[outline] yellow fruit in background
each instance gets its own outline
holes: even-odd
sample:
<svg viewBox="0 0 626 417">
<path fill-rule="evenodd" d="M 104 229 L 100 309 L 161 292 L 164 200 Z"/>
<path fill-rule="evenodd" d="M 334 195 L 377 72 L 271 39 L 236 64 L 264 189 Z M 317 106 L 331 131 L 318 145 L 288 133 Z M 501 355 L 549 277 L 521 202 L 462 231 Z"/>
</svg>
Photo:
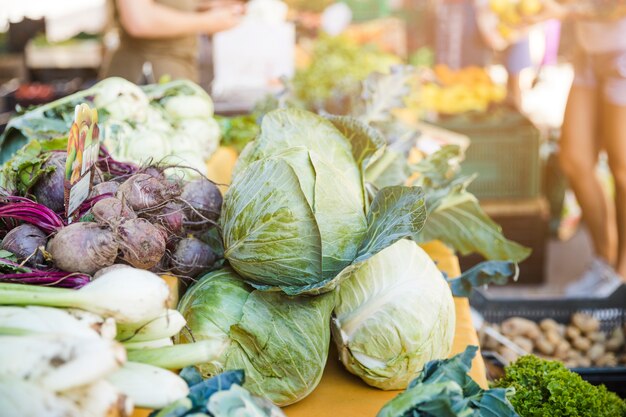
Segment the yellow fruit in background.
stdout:
<svg viewBox="0 0 626 417">
<path fill-rule="evenodd" d="M 489 0 L 489 6 L 490 8 L 494 13 L 499 15 L 505 12 L 509 2 L 508 0 Z"/>
<path fill-rule="evenodd" d="M 504 39 L 508 39 L 512 37 L 513 33 L 513 30 L 507 25 L 501 22 L 497 24 L 497 29 L 500 34 Z"/>
<path fill-rule="evenodd" d="M 541 0 L 521 0 L 518 6 L 520 13 L 524 16 L 532 16 L 538 14 L 542 9 L 542 5 Z"/>
<path fill-rule="evenodd" d="M 514 26 L 521 23 L 522 19 L 518 12 L 514 4 L 509 3 L 506 8 L 504 12 L 500 16 L 501 20 L 508 25 Z"/>
<path fill-rule="evenodd" d="M 498 85 L 497 85 L 493 87 L 491 97 L 492 101 L 496 102 L 500 102 L 504 100 L 507 96 L 507 92 L 506 87 Z"/>
</svg>

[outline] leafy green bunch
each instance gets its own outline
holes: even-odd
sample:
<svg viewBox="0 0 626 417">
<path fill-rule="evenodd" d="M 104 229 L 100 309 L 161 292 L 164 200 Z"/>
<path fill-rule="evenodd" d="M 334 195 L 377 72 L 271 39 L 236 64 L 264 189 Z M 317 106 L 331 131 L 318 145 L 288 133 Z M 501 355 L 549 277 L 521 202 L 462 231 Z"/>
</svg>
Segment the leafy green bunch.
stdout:
<svg viewBox="0 0 626 417">
<path fill-rule="evenodd" d="M 511 402 L 520 416 L 525 417 L 563 417 L 567 416 L 588 417 L 613 417 L 626 416 L 626 403 L 615 394 L 607 390 L 605 386 L 595 386 L 583 380 L 581 376 L 569 370 L 560 362 L 543 360 L 533 355 L 523 357 L 505 369 L 506 375 L 494 384 L 498 387 L 515 389 L 515 395 L 511 398 Z"/>
<path fill-rule="evenodd" d="M 312 110 L 323 109 L 328 110 L 329 100 L 336 101 L 341 101 L 359 90 L 359 83 L 374 72 L 387 72 L 392 65 L 399 63 L 399 59 L 392 55 L 382 52 L 373 46 L 361 46 L 344 37 L 321 36 L 316 42 L 313 48 L 310 65 L 306 68 L 297 72 L 292 80 L 293 94 L 297 100 L 304 103 L 304 107 Z"/>
</svg>

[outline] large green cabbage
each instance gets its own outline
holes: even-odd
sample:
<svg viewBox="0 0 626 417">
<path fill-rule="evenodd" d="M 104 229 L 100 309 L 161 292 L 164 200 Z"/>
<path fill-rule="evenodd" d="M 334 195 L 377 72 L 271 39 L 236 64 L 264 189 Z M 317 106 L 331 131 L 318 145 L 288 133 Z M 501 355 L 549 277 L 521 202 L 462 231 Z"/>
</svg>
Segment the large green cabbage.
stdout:
<svg viewBox="0 0 626 417">
<path fill-rule="evenodd" d="M 206 376 L 214 376 L 226 370 L 244 369 L 246 377 L 244 387 L 255 394 L 268 399 L 281 406 L 293 403 L 307 396 L 319 383 L 326 363 L 330 341 L 330 317 L 334 302 L 335 293 L 330 293 L 314 297 L 290 297 L 274 292 L 263 292 L 255 290 L 244 282 L 231 269 L 224 269 L 207 275 L 187 291 L 179 305 L 179 310 L 185 318 L 190 332 L 181 331 L 180 341 L 186 343 L 195 340 L 211 340 L 220 342 L 221 350 L 216 361 L 197 367 Z"/>
<path fill-rule="evenodd" d="M 247 146 L 240 157 L 232 183 L 224 198 L 221 221 L 226 258 L 234 269 L 255 287 L 265 290 L 279 289 L 290 295 L 306 293 L 315 294 L 331 290 L 336 284 L 336 275 L 356 260 L 363 260 L 401 238 L 415 235 L 421 228 L 425 219 L 425 209 L 419 187 L 388 187 L 379 192 L 370 207 L 363 178 L 364 165 L 383 147 L 383 140 L 371 129 L 353 119 L 337 117 L 326 119 L 306 111 L 295 109 L 281 109 L 269 113 L 264 117 L 259 138 Z"/>
<path fill-rule="evenodd" d="M 363 262 L 354 264 L 342 272 L 345 278 L 338 290 L 338 298 L 332 321 L 332 333 L 343 363 L 350 372 L 361 377 L 367 384 L 383 389 L 405 389 L 411 380 L 417 377 L 426 363 L 432 360 L 446 358 L 451 350 L 455 326 L 455 308 L 451 292 L 446 281 L 429 256 L 414 242 L 403 239 Z"/>
</svg>

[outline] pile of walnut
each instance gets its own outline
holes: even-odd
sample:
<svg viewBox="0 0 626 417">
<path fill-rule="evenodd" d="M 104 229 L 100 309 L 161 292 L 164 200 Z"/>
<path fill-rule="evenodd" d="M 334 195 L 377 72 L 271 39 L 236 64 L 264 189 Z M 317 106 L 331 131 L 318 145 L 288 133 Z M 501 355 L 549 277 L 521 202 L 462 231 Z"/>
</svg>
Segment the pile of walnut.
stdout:
<svg viewBox="0 0 626 417">
<path fill-rule="evenodd" d="M 499 325 L 485 324 L 491 326 L 524 350 L 546 359 L 562 361 L 568 367 L 613 367 L 618 365 L 626 365 L 626 345 L 625 334 L 626 328 L 616 327 L 609 335 L 600 330 L 600 321 L 586 314 L 578 313 L 573 315 L 569 325 L 560 324 L 551 319 L 545 319 L 538 323 L 523 318 L 515 317 L 507 319 Z M 497 352 L 507 361 L 515 361 L 518 356 L 514 351 L 502 345 L 486 334 L 483 327 L 479 333 L 481 346 L 485 351 L 489 350 Z"/>
</svg>

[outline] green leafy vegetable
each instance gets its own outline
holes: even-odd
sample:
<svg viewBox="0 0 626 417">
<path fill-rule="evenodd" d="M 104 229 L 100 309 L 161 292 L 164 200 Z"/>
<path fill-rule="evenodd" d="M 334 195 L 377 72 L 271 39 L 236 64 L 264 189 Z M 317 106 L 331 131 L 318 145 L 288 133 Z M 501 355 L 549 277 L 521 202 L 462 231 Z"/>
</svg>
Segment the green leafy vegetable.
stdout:
<svg viewBox="0 0 626 417">
<path fill-rule="evenodd" d="M 411 91 L 411 86 L 410 81 L 416 75 L 411 67 L 398 65 L 391 68 L 390 72 L 385 74 L 377 72 L 370 74 L 362 83 L 361 99 L 352 111 L 352 115 L 358 115 L 359 119 L 365 123 L 372 124 L 387 122 L 392 118 L 391 111 L 405 106 L 404 101 Z"/>
<path fill-rule="evenodd" d="M 472 360 L 478 350 L 477 346 L 469 346 L 464 352 L 450 359 L 432 361 L 427 364 L 418 378 L 412 381 L 407 390 L 402 393 L 385 405 L 376 417 L 519 417 L 509 401 L 509 396 L 513 393 L 501 388 L 484 390 L 468 375 Z"/>
<path fill-rule="evenodd" d="M 423 225 L 425 211 L 420 188 L 393 187 L 379 191 L 368 214 L 368 203 L 363 174 L 364 165 L 382 146 L 379 136 L 366 126 L 355 120 L 331 117 L 330 121 L 312 113 L 297 109 L 281 109 L 268 113 L 263 119 L 261 135 L 244 149 L 236 166 L 233 183 L 225 195 L 221 220 L 226 258 L 234 269 L 256 287 L 264 290 L 279 289 L 290 295 L 323 293 L 332 290 L 337 284 L 337 274 L 357 259 L 362 261 L 401 238 L 413 236 Z"/>
<path fill-rule="evenodd" d="M 246 373 L 246 381 L 242 386 L 255 394 L 268 399 L 279 405 L 287 405 L 302 399 L 312 391 L 320 381 L 327 358 L 330 339 L 329 319 L 334 303 L 334 294 L 330 293 L 315 297 L 288 297 L 276 292 L 263 292 L 255 290 L 243 282 L 232 270 L 226 269 L 208 274 L 187 291 L 179 305 L 179 309 L 187 321 L 191 335 L 182 332 L 180 338 L 182 342 L 209 340 L 221 344 L 222 349 L 214 361 L 197 366 L 204 376 L 218 375 L 225 370 L 243 369 Z"/>
<path fill-rule="evenodd" d="M 217 417 L 284 417 L 280 409 L 267 400 L 253 396 L 241 386 L 244 382 L 244 372 L 240 370 L 228 371 L 209 379 L 204 380 L 194 367 L 188 367 L 181 370 L 181 376 L 190 387 L 188 396 L 150 414 L 150 417 L 198 417 L 202 416 Z"/>
<path fill-rule="evenodd" d="M 451 246 L 462 254 L 479 253 L 489 260 L 520 262 L 527 258 L 531 250 L 505 238 L 499 225 L 494 222 L 485 214 L 476 198 L 466 190 L 472 178 L 458 177 L 458 167 L 453 161 L 460 159 L 460 149 L 455 146 L 447 146 L 419 163 L 416 169 L 420 174 L 414 184 L 424 187 L 425 201 L 428 212 L 428 220 L 417 241 L 424 242 L 435 240 L 440 240 Z"/>
<path fill-rule="evenodd" d="M 415 242 L 403 239 L 384 249 L 365 261 L 351 265 L 341 273 L 337 302 L 333 313 L 332 328 L 334 341 L 337 345 L 341 360 L 350 372 L 360 377 L 368 384 L 383 389 L 403 389 L 421 370 L 427 361 L 448 357 L 454 335 L 455 317 L 454 302 L 448 285 L 432 260 Z"/>
<path fill-rule="evenodd" d="M 241 152 L 245 146 L 256 138 L 260 131 L 260 127 L 257 123 L 257 118 L 255 114 L 231 117 L 215 116 L 216 120 L 220 126 L 221 134 L 222 134 L 221 141 L 222 146 L 229 146 L 234 148 L 239 152 Z"/>
<path fill-rule="evenodd" d="M 50 151 L 63 150 L 67 149 L 67 138 L 59 138 L 52 140 L 45 140 L 41 141 L 35 140 L 30 142 L 23 147 L 9 160 L 3 165 L 0 171 L 0 187 L 12 193 L 20 195 L 26 195 L 34 184 L 43 176 L 48 173 L 56 169 L 52 166 L 44 168 L 43 166 L 50 156 Z"/>
<path fill-rule="evenodd" d="M 363 80 L 374 71 L 385 72 L 393 65 L 400 63 L 398 58 L 380 51 L 373 46 L 361 46 L 342 36 L 321 36 L 316 42 L 313 48 L 310 65 L 305 69 L 297 71 L 292 81 L 293 95 L 295 101 L 303 104 L 305 108 L 315 110 L 324 109 L 335 114 L 342 114 L 332 110 L 339 110 L 345 106 L 345 101 L 359 90 L 359 82 Z"/>
<path fill-rule="evenodd" d="M 368 227 L 365 237 L 357 255 L 356 262 L 365 260 L 401 239 L 407 237 L 416 237 L 426 221 L 426 208 L 423 202 L 423 190 L 418 187 L 410 187 L 396 186 L 382 189 L 376 196 L 369 210 L 367 219 Z"/>
<path fill-rule="evenodd" d="M 590 417 L 607 417 L 626 416 L 626 402 L 613 393 L 608 391 L 604 385 L 595 386 L 583 380 L 580 375 L 568 370 L 561 362 L 544 360 L 532 355 L 527 355 L 505 368 L 505 376 L 496 382 L 495 386 L 505 388 L 514 389 L 515 393 L 511 399 L 511 402 L 521 417 L 556 417 L 567 416 Z"/>
<path fill-rule="evenodd" d="M 452 292 L 455 297 L 470 297 L 473 288 L 490 284 L 503 285 L 507 284 L 511 276 L 516 280 L 519 273 L 519 269 L 516 263 L 503 261 L 491 261 L 481 263 L 464 272 L 462 275 L 449 281 Z"/>
</svg>

